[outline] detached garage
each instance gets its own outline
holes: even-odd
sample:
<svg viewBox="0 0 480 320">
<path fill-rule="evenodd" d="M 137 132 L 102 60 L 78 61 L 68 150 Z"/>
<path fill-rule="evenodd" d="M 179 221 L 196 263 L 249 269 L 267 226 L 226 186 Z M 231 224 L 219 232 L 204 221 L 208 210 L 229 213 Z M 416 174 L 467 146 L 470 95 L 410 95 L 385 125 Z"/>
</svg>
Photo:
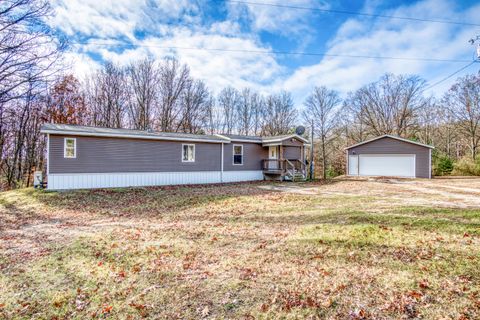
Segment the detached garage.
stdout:
<svg viewBox="0 0 480 320">
<path fill-rule="evenodd" d="M 431 178 L 431 154 L 432 146 L 427 145 L 390 135 L 385 135 L 353 145 L 347 148 L 347 171 L 349 176 L 386 176 L 416 178 Z"/>
</svg>

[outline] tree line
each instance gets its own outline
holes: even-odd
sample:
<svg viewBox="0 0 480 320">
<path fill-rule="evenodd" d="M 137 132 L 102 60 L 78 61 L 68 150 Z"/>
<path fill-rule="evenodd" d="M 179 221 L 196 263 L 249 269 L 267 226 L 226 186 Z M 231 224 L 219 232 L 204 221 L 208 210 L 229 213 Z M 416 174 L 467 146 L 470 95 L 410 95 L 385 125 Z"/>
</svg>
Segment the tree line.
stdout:
<svg viewBox="0 0 480 320">
<path fill-rule="evenodd" d="M 73 91 L 67 92 L 63 91 L 63 100 L 80 102 L 80 106 L 73 108 L 81 111 L 76 114 L 75 123 L 114 128 L 122 128 L 203 134 L 223 133 L 230 134 L 235 133 L 247 135 L 273 135 L 287 132 L 295 120 L 295 113 L 293 101 L 289 93 L 283 92 L 266 96 L 248 88 L 239 91 L 232 87 L 226 87 L 215 96 L 203 81 L 192 77 L 188 66 L 173 58 L 166 58 L 160 61 L 150 58 L 146 58 L 123 67 L 107 61 L 99 71 L 94 71 L 90 77 L 81 83 L 72 76 L 63 77 L 60 82 L 72 82 Z M 65 107 L 58 103 L 53 106 L 59 118 L 65 111 Z"/>
<path fill-rule="evenodd" d="M 4 188 L 31 185 L 33 170 L 43 170 L 45 163 L 45 138 L 39 132 L 42 123 L 49 122 L 131 129 L 206 134 L 218 133 L 267 136 L 293 132 L 296 125 L 303 124 L 308 128 L 306 135 L 313 129 L 316 162 L 319 175 L 325 178 L 344 173 L 345 163 L 344 146 L 383 134 L 391 134 L 435 145 L 435 174 L 448 174 L 453 170 L 462 174 L 480 174 L 480 161 L 477 156 L 480 145 L 480 74 L 473 74 L 460 78 L 439 100 L 425 95 L 426 81 L 417 76 L 385 74 L 379 80 L 364 86 L 343 97 L 336 91 L 326 87 L 314 87 L 302 105 L 295 105 L 289 92 L 284 91 L 265 94 L 250 88 L 237 89 L 232 87 L 216 88 L 216 94 L 202 80 L 193 78 L 188 66 L 173 58 L 158 60 L 149 57 L 123 66 L 107 61 L 97 70 L 93 70 L 86 79 L 77 79 L 65 65 L 62 59 L 68 47 L 65 41 L 44 22 L 53 14 L 47 0 L 5 0 L 0 5 L 0 154 L 1 182 Z"/>
</svg>

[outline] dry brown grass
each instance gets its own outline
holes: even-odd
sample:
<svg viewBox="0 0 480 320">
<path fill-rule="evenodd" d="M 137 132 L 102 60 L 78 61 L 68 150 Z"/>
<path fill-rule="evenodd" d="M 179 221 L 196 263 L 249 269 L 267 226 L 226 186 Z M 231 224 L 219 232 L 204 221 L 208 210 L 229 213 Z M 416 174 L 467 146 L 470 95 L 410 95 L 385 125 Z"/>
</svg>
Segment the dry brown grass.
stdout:
<svg viewBox="0 0 480 320">
<path fill-rule="evenodd" d="M 480 317 L 480 205 L 475 197 L 479 180 L 429 180 L 397 181 L 388 179 L 379 181 L 338 181 L 328 184 L 270 184 L 264 183 L 210 186 L 104 190 L 61 193 L 36 192 L 30 189 L 0 193 L 0 317 L 21 319 L 104 318 L 135 319 L 139 318 L 208 319 L 236 318 L 285 319 L 307 318 L 360 319 L 381 318 L 476 319 Z"/>
</svg>

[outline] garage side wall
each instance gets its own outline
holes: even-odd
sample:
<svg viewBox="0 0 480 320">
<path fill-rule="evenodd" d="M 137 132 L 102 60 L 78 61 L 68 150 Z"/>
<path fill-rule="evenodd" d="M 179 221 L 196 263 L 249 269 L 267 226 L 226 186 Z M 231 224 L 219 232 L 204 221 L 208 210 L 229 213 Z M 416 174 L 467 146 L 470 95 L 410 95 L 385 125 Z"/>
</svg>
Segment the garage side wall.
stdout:
<svg viewBox="0 0 480 320">
<path fill-rule="evenodd" d="M 416 177 L 421 178 L 430 178 L 430 150 L 429 148 L 386 137 L 347 150 L 348 155 L 373 154 L 415 154 L 416 157 L 415 168 Z"/>
</svg>

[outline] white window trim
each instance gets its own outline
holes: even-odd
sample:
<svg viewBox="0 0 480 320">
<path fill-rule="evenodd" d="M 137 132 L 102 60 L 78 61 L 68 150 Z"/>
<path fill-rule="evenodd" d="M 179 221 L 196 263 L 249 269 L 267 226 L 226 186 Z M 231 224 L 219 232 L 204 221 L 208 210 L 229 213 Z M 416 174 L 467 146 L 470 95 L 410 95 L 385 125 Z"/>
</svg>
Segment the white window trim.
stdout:
<svg viewBox="0 0 480 320">
<path fill-rule="evenodd" d="M 76 153 L 77 147 L 76 138 L 64 138 L 64 158 L 76 158 Z M 73 151 L 74 149 L 74 155 L 72 156 L 67 156 L 67 140 L 73 140 L 74 142 L 74 146 Z"/>
<path fill-rule="evenodd" d="M 181 158 L 182 162 L 187 163 L 191 163 L 195 162 L 195 155 L 196 151 L 195 144 L 182 144 Z M 184 146 L 193 146 L 193 160 L 184 160 Z"/>
<path fill-rule="evenodd" d="M 244 148 L 243 144 L 233 144 L 232 153 L 232 165 L 239 166 L 243 165 L 244 163 Z M 235 148 L 236 146 L 240 146 L 241 148 L 241 156 L 242 162 L 239 164 L 235 164 L 235 158 L 234 160 L 235 154 Z"/>
</svg>

